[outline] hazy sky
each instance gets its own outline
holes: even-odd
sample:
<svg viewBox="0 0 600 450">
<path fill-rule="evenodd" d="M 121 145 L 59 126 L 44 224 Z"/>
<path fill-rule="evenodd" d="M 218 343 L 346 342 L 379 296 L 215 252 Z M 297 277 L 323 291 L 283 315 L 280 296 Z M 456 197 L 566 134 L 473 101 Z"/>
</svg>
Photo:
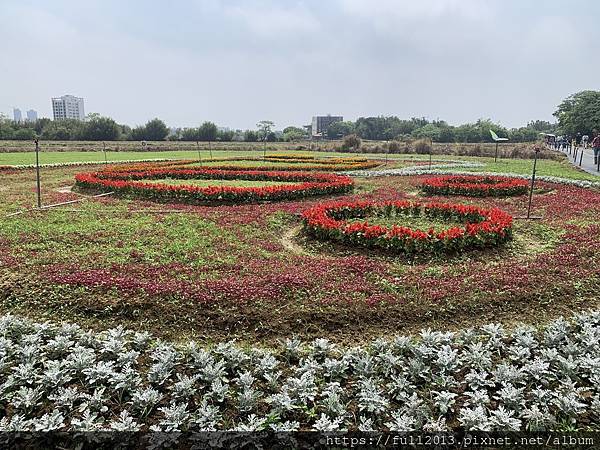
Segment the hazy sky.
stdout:
<svg viewBox="0 0 600 450">
<path fill-rule="evenodd" d="M 594 0 L 227 0 L 142 0 L 0 0 L 0 111 L 12 115 L 12 107 L 37 109 L 41 116 L 51 116 L 51 97 L 69 94 L 84 97 L 86 112 L 97 112 L 133 126 L 159 116 L 171 126 L 195 126 L 206 119 L 232 128 L 253 128 L 258 120 L 272 119 L 279 130 L 288 125 L 308 124 L 312 115 L 329 113 L 351 119 L 372 115 L 421 116 L 444 119 L 453 124 L 489 117 L 508 126 L 518 126 L 533 118 L 550 120 L 556 105 L 566 96 L 583 89 L 600 89 L 600 1 Z"/>
</svg>

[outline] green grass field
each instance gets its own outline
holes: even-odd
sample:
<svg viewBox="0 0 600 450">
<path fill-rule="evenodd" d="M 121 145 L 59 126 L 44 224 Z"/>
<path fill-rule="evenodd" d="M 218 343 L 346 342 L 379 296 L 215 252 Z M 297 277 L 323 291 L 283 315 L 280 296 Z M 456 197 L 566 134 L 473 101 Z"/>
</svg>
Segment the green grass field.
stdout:
<svg viewBox="0 0 600 450">
<path fill-rule="evenodd" d="M 434 160 L 452 160 L 473 161 L 485 164 L 482 168 L 463 169 L 476 172 L 487 171 L 501 173 L 505 172 L 521 174 L 531 174 L 533 161 L 528 159 L 501 159 L 496 162 L 492 158 L 446 155 L 435 155 Z M 538 161 L 537 174 L 542 175 L 594 181 L 599 181 L 600 177 L 595 175 L 584 172 L 572 166 L 567 160 L 559 161 L 544 159 Z M 162 152 L 108 152 L 107 157 L 109 162 L 115 162 L 127 160 L 156 159 L 199 159 L 198 152 L 194 151 L 166 151 Z M 96 161 L 100 163 L 104 163 L 104 154 L 100 152 L 40 152 L 40 164 L 49 164 L 75 162 L 87 162 Z M 13 153 L 0 153 L 0 165 L 18 165 L 35 163 L 35 153 L 15 152 Z M 263 156 L 261 152 L 250 151 L 212 150 L 212 158 L 257 157 Z M 387 156 L 391 166 L 399 166 L 398 161 L 428 161 L 429 157 L 425 155 L 392 154 Z M 379 154 L 318 152 L 316 157 L 349 157 L 356 156 L 372 158 L 385 159 L 384 155 Z M 211 155 L 209 151 L 202 151 L 201 156 L 204 161 L 210 159 Z M 261 162 L 244 161 L 243 165 L 250 164 L 261 165 Z M 270 166 L 286 163 L 268 162 Z M 222 161 L 208 164 L 223 164 Z M 298 153 L 306 154 L 306 150 Z M 295 152 L 285 152 L 291 154 Z"/>
</svg>

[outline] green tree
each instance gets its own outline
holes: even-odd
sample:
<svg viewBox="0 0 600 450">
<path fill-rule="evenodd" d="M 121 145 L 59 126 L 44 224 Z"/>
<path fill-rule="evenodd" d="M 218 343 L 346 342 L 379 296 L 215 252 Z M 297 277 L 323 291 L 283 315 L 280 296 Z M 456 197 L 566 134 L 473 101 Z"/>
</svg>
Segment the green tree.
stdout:
<svg viewBox="0 0 600 450">
<path fill-rule="evenodd" d="M 215 141 L 218 134 L 218 130 L 217 125 L 212 122 L 206 121 L 198 128 L 198 139 L 201 141 Z"/>
<path fill-rule="evenodd" d="M 579 92 L 568 97 L 559 105 L 553 115 L 557 118 L 560 131 L 565 134 L 574 135 L 578 133 L 591 135 L 591 132 L 595 129 L 600 129 L 600 91 L 587 90 Z"/>
<path fill-rule="evenodd" d="M 76 140 L 82 138 L 83 132 L 84 122 L 72 119 L 65 119 L 67 120 L 51 121 L 45 126 L 42 132 L 42 138 L 48 140 Z"/>
<path fill-rule="evenodd" d="M 119 126 L 113 119 L 101 116 L 96 114 L 97 115 L 91 115 L 88 121 L 83 124 L 81 136 L 84 140 L 100 141 L 101 140 L 114 140 L 118 139 L 120 133 Z"/>
<path fill-rule="evenodd" d="M 527 128 L 529 128 L 539 132 L 552 133 L 556 131 L 557 124 L 542 120 L 534 120 L 536 121 L 531 121 L 527 124 Z"/>
<path fill-rule="evenodd" d="M 198 128 L 184 128 L 181 132 L 181 140 L 186 141 L 198 141 L 199 139 L 199 135 Z"/>
<path fill-rule="evenodd" d="M 258 136 L 261 141 L 267 141 L 269 136 L 272 131 L 272 129 L 275 125 L 273 121 L 267 120 L 263 120 L 257 123 L 258 132 Z"/>
<path fill-rule="evenodd" d="M 244 133 L 244 141 L 247 142 L 257 142 L 259 139 L 258 133 L 252 130 L 246 130 Z"/>
<path fill-rule="evenodd" d="M 430 123 L 414 130 L 411 134 L 412 137 L 417 138 L 422 138 L 429 139 L 435 142 L 440 142 L 441 138 L 442 130 L 437 126 L 432 123 Z"/>
<path fill-rule="evenodd" d="M 519 128 L 514 128 L 510 130 L 508 135 L 509 139 L 513 142 L 531 142 L 536 141 L 539 136 L 539 131 L 529 127 L 521 127 Z"/>
<path fill-rule="evenodd" d="M 306 131 L 302 128 L 291 126 L 284 128 L 283 133 L 283 140 L 288 142 L 291 141 L 295 141 L 303 139 L 307 137 Z"/>
<path fill-rule="evenodd" d="M 146 137 L 146 127 L 144 126 L 136 126 L 136 127 L 132 129 L 130 134 L 131 140 L 139 141 L 148 139 Z"/>
<path fill-rule="evenodd" d="M 14 131 L 14 130 L 12 126 L 12 121 L 9 120 L 5 115 L 0 113 L 0 139 L 12 139 Z"/>
<path fill-rule="evenodd" d="M 342 146 L 342 150 L 344 151 L 348 151 L 352 150 L 356 152 L 361 147 L 362 143 L 362 141 L 360 137 L 355 134 L 350 134 L 352 135 L 345 136 L 343 140 Z"/>
<path fill-rule="evenodd" d="M 16 130 L 13 134 L 12 138 L 16 140 L 31 140 L 35 138 L 36 137 L 36 133 L 34 129 L 30 128 L 22 128 L 17 130 Z"/>
<path fill-rule="evenodd" d="M 152 140 L 156 141 L 165 139 L 169 133 L 169 130 L 166 125 L 161 119 L 155 118 L 146 123 L 145 127 L 144 140 Z"/>
<path fill-rule="evenodd" d="M 339 122 L 335 122 L 329 125 L 327 129 L 327 137 L 330 139 L 337 139 L 342 138 L 350 134 L 355 134 L 355 124 L 350 121 L 341 121 Z"/>
<path fill-rule="evenodd" d="M 234 131 L 229 130 L 227 131 L 219 131 L 217 135 L 217 139 L 220 140 L 224 142 L 228 142 L 233 140 L 235 134 Z"/>
</svg>

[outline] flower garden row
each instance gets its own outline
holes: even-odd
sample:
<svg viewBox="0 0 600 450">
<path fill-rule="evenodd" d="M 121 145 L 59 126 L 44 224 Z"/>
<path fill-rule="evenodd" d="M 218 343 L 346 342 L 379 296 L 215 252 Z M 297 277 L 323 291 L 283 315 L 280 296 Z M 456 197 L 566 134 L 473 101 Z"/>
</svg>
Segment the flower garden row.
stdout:
<svg viewBox="0 0 600 450">
<path fill-rule="evenodd" d="M 41 168 L 57 168 L 93 165 L 106 165 L 105 170 L 128 170 L 132 167 L 139 167 L 139 170 L 146 170 L 161 167 L 184 167 L 191 164 L 211 164 L 210 168 L 216 168 L 234 170 L 263 170 L 296 171 L 300 169 L 294 165 L 302 164 L 301 171 L 343 171 L 366 170 L 380 166 L 380 162 L 363 158 L 332 158 L 318 159 L 312 156 L 300 155 L 272 154 L 263 158 L 255 157 L 235 157 L 183 160 L 164 158 L 144 159 L 113 161 L 79 161 L 59 163 L 40 164 Z M 36 164 L 24 164 L 20 165 L 0 165 L 0 172 L 9 172 L 34 169 Z M 262 161 L 274 163 L 285 163 L 288 165 L 264 165 L 259 167 L 250 165 L 246 166 L 226 163 L 245 161 L 251 162 Z M 214 162 L 224 162 L 223 166 L 214 166 Z"/>
<path fill-rule="evenodd" d="M 199 166 L 207 165 L 207 168 L 222 170 L 243 170 L 284 171 L 312 171 L 333 172 L 363 170 L 371 169 L 380 166 L 381 162 L 372 160 L 349 158 L 305 159 L 278 157 L 270 157 L 268 156 L 263 159 L 257 158 L 245 157 L 226 158 L 203 160 L 182 160 L 155 164 L 125 165 L 118 165 L 108 169 L 114 171 L 129 171 L 133 169 L 142 171 L 151 170 L 158 168 L 164 168 L 186 170 L 193 164 Z M 253 164 L 243 165 L 244 162 L 265 162 L 260 167 Z M 219 162 L 225 163 L 220 165 L 214 165 Z M 268 163 L 277 163 L 277 165 L 270 164 Z"/>
<path fill-rule="evenodd" d="M 512 216 L 496 208 L 486 209 L 475 206 L 435 202 L 426 203 L 406 201 L 377 202 L 354 202 L 337 201 L 318 205 L 303 213 L 304 227 L 308 233 L 318 238 L 331 240 L 362 247 L 379 248 L 405 254 L 454 252 L 472 248 L 480 248 L 499 245 L 512 238 Z M 464 226 L 455 226 L 438 232 L 432 228 L 426 231 L 402 226 L 402 216 L 419 216 L 464 223 Z M 389 227 L 378 225 L 372 225 L 365 221 L 349 223 L 347 219 L 368 217 L 373 215 L 396 218 L 399 224 Z"/>
<path fill-rule="evenodd" d="M 83 330 L 78 325 L 37 323 L 11 315 L 0 317 L 0 432 L 181 431 L 237 430 L 400 431 L 442 432 L 447 431 L 571 431 L 598 430 L 600 423 L 600 311 L 576 315 L 571 321 L 560 318 L 540 329 L 522 325 L 509 332 L 497 324 L 455 332 L 422 331 L 419 338 L 397 336 L 346 349 L 323 338 L 308 344 L 291 338 L 274 348 L 240 347 L 230 341 L 206 349 L 193 342 L 180 346 L 153 340 L 149 334 L 116 328 L 99 333 Z M 103 437 L 97 434 L 80 434 L 81 439 Z M 104 435 L 108 440 L 120 436 Z"/>
<path fill-rule="evenodd" d="M 353 181 L 349 177 L 326 173 L 253 171 L 202 169 L 175 170 L 171 169 L 155 169 L 147 171 L 103 171 L 76 175 L 76 184 L 79 188 L 105 192 L 110 190 L 118 195 L 161 201 L 172 201 L 192 203 L 221 202 L 243 203 L 247 202 L 285 200 L 310 196 L 343 193 L 353 190 Z M 219 186 L 217 181 L 214 186 L 202 187 L 190 185 L 173 185 L 161 183 L 144 183 L 139 180 L 164 179 L 192 179 L 273 181 L 291 183 L 291 184 L 257 187 L 245 187 Z"/>
<path fill-rule="evenodd" d="M 423 181 L 421 188 L 424 193 L 428 195 L 459 195 L 481 197 L 493 196 L 496 197 L 522 195 L 528 193 L 528 181 L 521 179 L 517 179 L 498 176 L 479 176 L 475 175 L 467 176 L 450 176 L 430 177 Z"/>
</svg>

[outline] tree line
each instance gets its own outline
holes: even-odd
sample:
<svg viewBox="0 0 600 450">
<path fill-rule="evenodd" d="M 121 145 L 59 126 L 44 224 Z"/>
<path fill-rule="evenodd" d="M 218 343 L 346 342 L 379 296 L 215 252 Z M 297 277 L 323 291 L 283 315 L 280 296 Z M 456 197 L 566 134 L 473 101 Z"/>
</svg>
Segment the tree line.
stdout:
<svg viewBox="0 0 600 450">
<path fill-rule="evenodd" d="M 198 127 L 184 128 L 169 128 L 162 119 L 155 118 L 142 125 L 134 127 L 118 123 L 111 118 L 92 113 L 88 115 L 84 121 L 70 119 L 53 121 L 47 118 L 41 118 L 34 122 L 15 122 L 0 114 L 0 140 L 28 140 L 39 138 L 47 140 L 73 141 L 112 141 L 116 140 L 151 141 L 171 140 L 176 141 L 230 141 L 234 140 L 250 142 L 264 141 L 268 142 L 282 140 L 291 136 L 282 133 L 273 132 L 274 123 L 270 121 L 262 121 L 257 124 L 257 130 L 219 130 L 216 124 L 207 120 Z"/>
<path fill-rule="evenodd" d="M 499 137 L 507 137 L 513 142 L 528 142 L 535 141 L 539 136 L 540 132 L 550 133 L 555 131 L 556 125 L 549 122 L 540 120 L 532 121 L 523 127 L 509 129 L 488 119 L 481 119 L 476 122 L 453 126 L 442 120 L 436 120 L 430 121 L 424 118 L 399 119 L 396 115 L 389 117 L 372 117 L 360 118 L 355 122 L 336 122 L 329 126 L 326 134 L 329 139 L 341 138 L 350 135 L 355 135 L 362 139 L 371 140 L 392 140 L 403 141 L 415 139 L 430 139 L 434 142 L 446 143 L 461 142 L 476 143 L 492 141 L 490 130 L 494 131 Z"/>
<path fill-rule="evenodd" d="M 491 142 L 490 129 L 501 137 L 507 137 L 513 142 L 534 142 L 541 132 L 570 135 L 583 134 L 591 135 L 594 129 L 600 129 L 600 91 L 587 90 L 571 95 L 560 104 L 554 114 L 557 119 L 557 124 L 542 120 L 530 121 L 525 127 L 507 128 L 488 119 L 481 119 L 476 122 L 453 126 L 442 120 L 429 120 L 425 118 L 401 119 L 395 116 L 362 117 L 354 121 L 334 122 L 323 134 L 324 139 L 340 139 L 353 134 L 364 140 L 403 141 L 417 139 L 430 139 L 435 142 L 445 143 L 462 142 Z M 186 141 L 244 141 L 248 142 L 265 141 L 298 141 L 310 138 L 309 130 L 305 127 L 288 126 L 280 132 L 273 131 L 274 125 L 271 121 L 259 121 L 256 130 L 221 130 L 212 122 L 204 122 L 199 127 L 183 128 L 169 128 L 162 120 L 155 118 L 142 125 L 133 127 L 115 122 L 112 118 L 93 113 L 87 116 L 85 120 L 61 120 L 55 121 L 45 118 L 32 122 L 15 122 L 0 114 L 0 139 L 30 140 L 37 137 L 47 140 L 89 140 L 93 141 L 130 140 L 158 141 L 163 140 Z"/>
</svg>

